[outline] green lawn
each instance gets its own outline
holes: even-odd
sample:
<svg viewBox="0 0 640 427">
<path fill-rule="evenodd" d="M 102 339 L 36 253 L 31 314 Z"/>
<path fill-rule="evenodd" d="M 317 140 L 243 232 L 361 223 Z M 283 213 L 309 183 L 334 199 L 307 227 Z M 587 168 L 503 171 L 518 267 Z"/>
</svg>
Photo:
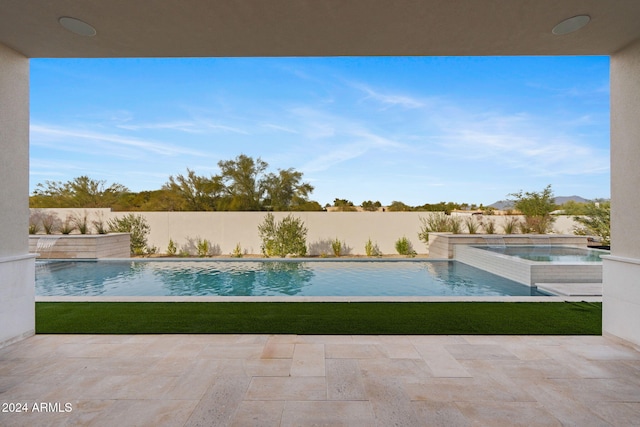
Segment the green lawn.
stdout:
<svg viewBox="0 0 640 427">
<path fill-rule="evenodd" d="M 37 302 L 36 307 L 36 332 L 40 334 L 55 333 L 119 334 L 224 333 L 315 334 L 423 334 L 428 335 L 455 334 L 502 335 L 601 335 L 602 303 L 536 302 L 532 303 L 474 302 L 413 303 L 405 302 L 311 303 L 304 302 L 280 303 L 269 302 L 223 303 L 89 302 Z"/>
</svg>

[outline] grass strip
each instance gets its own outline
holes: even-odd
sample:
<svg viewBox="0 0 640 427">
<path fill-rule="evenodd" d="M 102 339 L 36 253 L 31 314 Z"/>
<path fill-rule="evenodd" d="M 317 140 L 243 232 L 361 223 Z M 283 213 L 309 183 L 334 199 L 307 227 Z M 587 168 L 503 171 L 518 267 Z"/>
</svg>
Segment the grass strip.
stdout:
<svg viewBox="0 0 640 427">
<path fill-rule="evenodd" d="M 188 333 L 192 334 L 249 333 L 286 334 L 413 334 L 435 335 L 450 334 L 509 335 L 601 335 L 602 303 L 532 302 L 471 302 L 414 303 L 410 302 L 304 303 L 251 302 L 245 303 L 177 302 L 169 303 L 147 302 L 36 302 L 36 332 L 42 334 L 173 334 Z"/>
</svg>

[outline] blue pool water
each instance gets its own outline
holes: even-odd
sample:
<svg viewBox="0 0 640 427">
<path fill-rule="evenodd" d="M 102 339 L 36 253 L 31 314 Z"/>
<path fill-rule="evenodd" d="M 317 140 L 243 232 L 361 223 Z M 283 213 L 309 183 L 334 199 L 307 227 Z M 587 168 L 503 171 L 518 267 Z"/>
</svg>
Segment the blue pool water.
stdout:
<svg viewBox="0 0 640 427">
<path fill-rule="evenodd" d="M 115 261 L 37 261 L 36 266 L 36 294 L 42 296 L 283 296 L 287 295 L 308 296 L 468 296 L 541 295 L 529 287 L 456 261 L 241 261 L 119 260 Z"/>
<path fill-rule="evenodd" d="M 484 247 L 478 246 L 478 248 L 483 249 L 502 254 L 532 261 L 543 262 L 602 262 L 600 256 L 610 254 L 606 251 L 564 246 L 545 246 L 509 245 L 511 246 L 493 247 Z"/>
</svg>

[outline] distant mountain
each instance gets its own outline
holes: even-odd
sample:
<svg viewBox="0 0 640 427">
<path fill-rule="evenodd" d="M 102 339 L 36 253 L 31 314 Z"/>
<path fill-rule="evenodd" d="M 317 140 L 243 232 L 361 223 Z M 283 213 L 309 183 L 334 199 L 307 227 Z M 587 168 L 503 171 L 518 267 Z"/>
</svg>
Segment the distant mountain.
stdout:
<svg viewBox="0 0 640 427">
<path fill-rule="evenodd" d="M 585 199 L 579 196 L 560 196 L 555 198 L 555 204 L 557 205 L 561 205 L 569 201 L 574 201 L 580 203 L 587 203 L 591 201 L 592 200 Z"/>
<path fill-rule="evenodd" d="M 505 210 L 513 208 L 513 202 L 508 200 L 500 200 L 492 204 L 488 205 L 488 207 L 492 207 L 498 210 Z"/>
<path fill-rule="evenodd" d="M 559 196 L 554 199 L 555 205 L 561 205 L 569 201 L 574 201 L 580 203 L 586 203 L 591 201 L 576 195 L 572 196 Z M 513 201 L 507 200 L 500 200 L 488 206 L 494 208 L 498 210 L 507 210 L 513 208 Z"/>
</svg>

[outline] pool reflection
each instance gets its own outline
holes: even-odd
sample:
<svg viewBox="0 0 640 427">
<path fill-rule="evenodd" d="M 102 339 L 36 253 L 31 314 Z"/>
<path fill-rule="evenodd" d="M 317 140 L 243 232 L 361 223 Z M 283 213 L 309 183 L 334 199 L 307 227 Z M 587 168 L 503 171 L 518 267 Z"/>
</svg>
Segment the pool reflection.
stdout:
<svg viewBox="0 0 640 427">
<path fill-rule="evenodd" d="M 191 263 L 181 263 L 179 268 L 171 263 L 153 265 L 151 268 L 154 275 L 161 279 L 162 285 L 168 295 L 187 295 L 204 296 L 208 295 L 233 296 L 297 295 L 310 283 L 314 276 L 313 272 L 305 263 L 301 263 L 269 261 L 270 262 L 225 262 L 224 264 L 195 262 Z"/>
</svg>

